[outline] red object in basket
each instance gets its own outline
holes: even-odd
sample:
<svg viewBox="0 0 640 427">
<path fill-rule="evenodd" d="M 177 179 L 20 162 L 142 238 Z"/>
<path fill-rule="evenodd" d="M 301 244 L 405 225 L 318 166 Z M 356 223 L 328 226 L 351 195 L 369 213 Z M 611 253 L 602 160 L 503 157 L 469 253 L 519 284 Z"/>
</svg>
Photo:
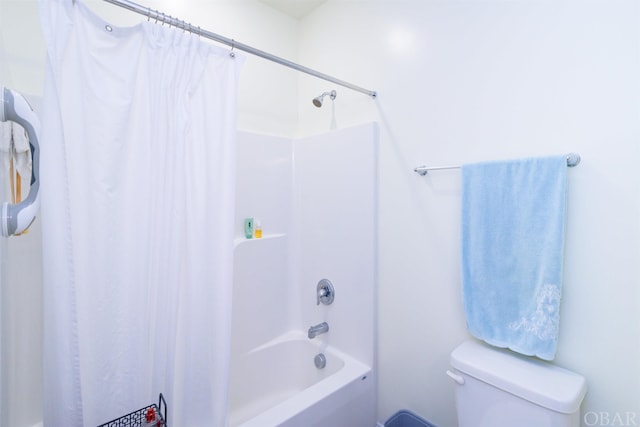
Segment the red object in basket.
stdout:
<svg viewBox="0 0 640 427">
<path fill-rule="evenodd" d="M 147 422 L 151 422 L 155 420 L 156 418 L 155 408 L 149 408 L 146 413 L 145 417 Z"/>
</svg>

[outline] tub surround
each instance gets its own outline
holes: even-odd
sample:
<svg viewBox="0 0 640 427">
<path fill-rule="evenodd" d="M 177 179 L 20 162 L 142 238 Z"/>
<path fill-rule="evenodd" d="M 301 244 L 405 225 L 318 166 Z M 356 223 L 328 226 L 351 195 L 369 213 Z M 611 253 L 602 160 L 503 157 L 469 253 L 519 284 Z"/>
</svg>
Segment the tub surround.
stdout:
<svg viewBox="0 0 640 427">
<path fill-rule="evenodd" d="M 236 235 L 231 377 L 231 402 L 230 419 L 232 427 L 319 425 L 346 426 L 376 424 L 374 365 L 375 256 L 376 152 L 377 130 L 376 124 L 366 124 L 338 131 L 296 140 L 244 132 L 239 132 L 236 219 Z M 244 235 L 244 218 L 260 219 L 264 233 L 262 239 L 246 239 Z M 318 282 L 329 279 L 334 287 L 334 301 L 327 305 L 318 302 Z M 319 353 L 326 356 L 326 368 L 315 368 L 314 359 Z M 308 338 L 309 328 L 326 322 L 329 329 L 319 328 L 313 339 Z"/>
</svg>

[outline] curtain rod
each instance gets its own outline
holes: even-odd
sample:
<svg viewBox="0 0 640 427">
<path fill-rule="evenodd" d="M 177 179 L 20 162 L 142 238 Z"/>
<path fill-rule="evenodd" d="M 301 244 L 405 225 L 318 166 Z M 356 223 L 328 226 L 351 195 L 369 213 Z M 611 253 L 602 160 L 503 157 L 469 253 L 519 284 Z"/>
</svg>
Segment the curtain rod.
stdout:
<svg viewBox="0 0 640 427">
<path fill-rule="evenodd" d="M 420 166 L 415 168 L 414 171 L 415 172 L 422 176 L 426 176 L 429 171 L 437 170 L 458 169 L 462 166 L 457 165 L 455 166 L 442 166 L 434 167 Z M 566 155 L 567 167 L 574 167 L 579 164 L 581 159 L 579 154 L 575 153 L 570 153 Z"/>
<path fill-rule="evenodd" d="M 140 5 L 128 0 L 103 0 L 109 3 L 129 10 L 145 16 L 150 20 L 159 21 L 175 27 L 224 44 L 231 47 L 260 57 L 296 70 L 365 94 L 375 98 L 377 97 L 377 92 L 363 88 L 301 65 L 263 51 L 212 32 L 200 28 L 184 21 L 172 17 L 165 14 Z"/>
</svg>

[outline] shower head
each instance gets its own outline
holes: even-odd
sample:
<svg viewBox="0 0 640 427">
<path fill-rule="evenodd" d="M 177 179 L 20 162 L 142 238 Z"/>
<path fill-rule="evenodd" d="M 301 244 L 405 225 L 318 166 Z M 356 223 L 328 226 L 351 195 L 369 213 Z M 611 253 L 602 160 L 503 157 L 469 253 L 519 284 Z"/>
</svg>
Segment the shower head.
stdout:
<svg viewBox="0 0 640 427">
<path fill-rule="evenodd" d="M 337 94 L 335 90 L 330 91 L 332 92 L 325 92 L 321 95 L 317 97 L 312 100 L 314 106 L 318 107 L 318 108 L 322 107 L 323 102 L 323 98 L 328 95 L 329 95 L 331 100 L 335 100 Z"/>
</svg>

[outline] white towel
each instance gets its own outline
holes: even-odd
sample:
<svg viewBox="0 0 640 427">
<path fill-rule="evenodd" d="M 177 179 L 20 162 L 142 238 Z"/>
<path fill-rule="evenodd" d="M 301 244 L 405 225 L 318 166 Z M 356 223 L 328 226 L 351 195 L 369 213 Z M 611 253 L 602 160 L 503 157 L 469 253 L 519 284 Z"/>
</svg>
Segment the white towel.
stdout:
<svg viewBox="0 0 640 427">
<path fill-rule="evenodd" d="M 23 127 L 14 122 L 9 121 L 7 122 L 2 122 L 2 137 L 0 140 L 0 155 L 2 158 L 3 170 L 10 172 L 12 160 L 14 172 L 20 176 L 21 185 L 20 188 L 20 194 L 15 194 L 16 188 L 14 187 L 13 192 L 16 196 L 16 200 L 24 200 L 28 195 L 32 169 L 32 163 L 30 146 L 28 136 Z M 14 179 L 10 179 L 5 182 L 18 182 Z"/>
<path fill-rule="evenodd" d="M 0 150 L 3 152 L 10 152 L 14 148 L 16 153 L 21 154 L 30 152 L 30 148 L 28 136 L 23 127 L 16 123 L 11 121 L 2 122 L 3 132 L 3 137 L 1 142 L 0 140 Z"/>
<path fill-rule="evenodd" d="M 8 121 L 6 122 L 1 122 L 2 132 L 2 138 L 0 141 L 0 151 L 3 153 L 7 153 L 11 152 L 12 140 L 12 126 L 13 122 Z"/>
</svg>

